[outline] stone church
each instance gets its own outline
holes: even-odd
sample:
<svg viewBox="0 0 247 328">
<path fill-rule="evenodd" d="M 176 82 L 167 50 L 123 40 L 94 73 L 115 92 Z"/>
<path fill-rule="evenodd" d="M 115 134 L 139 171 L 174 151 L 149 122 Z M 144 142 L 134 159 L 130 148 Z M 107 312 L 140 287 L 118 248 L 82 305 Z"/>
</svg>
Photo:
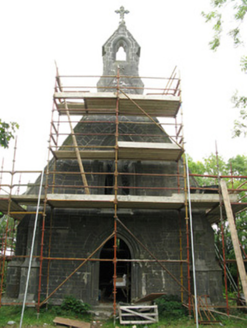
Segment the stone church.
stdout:
<svg viewBox="0 0 247 328">
<path fill-rule="evenodd" d="M 28 294 L 28 302 L 43 300 L 48 297 L 52 304 L 60 304 L 66 295 L 72 295 L 92 305 L 107 302 L 131 302 L 153 293 L 164 293 L 182 296 L 183 301 L 187 302 L 188 294 L 193 292 L 191 253 L 185 195 L 186 185 L 184 177 L 183 146 L 177 144 L 161 126 L 158 119 L 162 110 L 166 112 L 164 118 L 177 115 L 181 102 L 180 94 L 144 94 L 144 84 L 139 75 L 138 67 L 142 49 L 127 28 L 122 14 L 118 28 L 102 46 L 103 72 L 97 83 L 97 92 L 66 91 L 61 87 L 59 77 L 57 77 L 58 86 L 54 96 L 56 109 L 61 116 L 81 115 L 78 122 L 59 148 L 50 147 L 52 156 L 48 163 L 42 190 L 40 215 L 37 228 Z M 210 221 L 206 215 L 208 201 L 204 206 L 205 194 L 193 193 L 192 198 L 193 228 L 195 253 L 195 264 L 198 295 L 209 295 L 212 302 L 217 303 L 221 301 L 222 293 L 222 272 L 215 258 L 214 245 L 214 236 Z M 28 264 L 31 244 L 35 214 L 26 214 L 19 224 L 17 234 L 16 257 L 8 265 L 6 298 L 10 299 L 21 300 L 24 293 Z M 25 195 L 28 199 L 37 198 L 41 176 L 34 185 L 28 189 Z M 35 205 L 27 202 L 29 211 L 35 210 Z M 190 186 L 197 187 L 196 182 L 190 177 Z M 124 58 L 118 59 L 120 49 L 124 54 Z M 75 155 L 80 154 L 80 161 Z"/>
</svg>

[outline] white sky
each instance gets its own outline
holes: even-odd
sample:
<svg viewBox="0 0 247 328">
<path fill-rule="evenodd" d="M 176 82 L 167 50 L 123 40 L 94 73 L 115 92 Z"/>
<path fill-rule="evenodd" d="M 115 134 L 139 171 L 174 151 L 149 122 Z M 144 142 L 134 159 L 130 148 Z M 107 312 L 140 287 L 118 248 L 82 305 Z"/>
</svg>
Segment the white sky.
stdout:
<svg viewBox="0 0 247 328">
<path fill-rule="evenodd" d="M 247 138 L 231 139 L 233 122 L 237 117 L 238 111 L 234 109 L 230 100 L 235 90 L 239 89 L 246 93 L 246 84 L 247 76 L 240 72 L 239 61 L 240 55 L 245 49 L 234 49 L 231 39 L 225 39 L 221 48 L 215 54 L 210 50 L 208 45 L 213 33 L 210 25 L 205 23 L 201 14 L 202 10 L 208 11 L 210 0 L 155 0 L 151 1 L 139 0 L 34 0 L 1 0 L 0 5 L 1 54 L 0 61 L 0 117 L 7 121 L 15 121 L 19 123 L 16 169 L 41 170 L 46 163 L 48 152 L 48 143 L 55 72 L 54 60 L 56 60 L 61 74 L 92 74 L 101 75 L 103 71 L 102 58 L 102 46 L 118 27 L 119 16 L 113 12 L 122 5 L 131 12 L 126 17 L 127 28 L 141 46 L 140 76 L 164 76 L 169 77 L 175 65 L 181 70 L 185 131 L 186 151 L 197 161 L 215 151 L 215 142 L 217 139 L 219 154 L 227 159 L 238 154 L 247 154 L 246 145 Z M 0 161 L 5 158 L 4 170 L 11 169 L 13 153 L 13 140 L 9 150 L 0 149 Z"/>
</svg>

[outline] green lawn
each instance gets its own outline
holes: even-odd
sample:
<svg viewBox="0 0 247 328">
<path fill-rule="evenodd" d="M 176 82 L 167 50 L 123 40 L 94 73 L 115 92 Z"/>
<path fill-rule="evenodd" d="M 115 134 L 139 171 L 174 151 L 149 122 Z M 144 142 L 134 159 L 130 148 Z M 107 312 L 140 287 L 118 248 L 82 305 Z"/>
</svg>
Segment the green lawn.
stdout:
<svg viewBox="0 0 247 328">
<path fill-rule="evenodd" d="M 38 318 L 37 315 L 36 309 L 32 308 L 26 308 L 23 323 L 23 328 L 30 327 L 34 328 L 38 327 L 42 327 L 49 328 L 54 327 L 53 320 L 56 316 L 60 316 L 89 322 L 93 320 L 88 314 L 80 315 L 82 316 L 73 314 L 69 311 L 61 311 L 58 315 L 59 307 L 53 307 L 47 311 L 43 309 Z M 0 327 L 18 328 L 20 320 L 21 312 L 21 306 L 2 306 L 0 309 Z M 174 317 L 161 318 L 157 324 L 147 325 L 151 328 L 159 328 L 172 327 L 189 328 L 196 327 L 194 320 L 189 320 L 187 316 L 178 317 Z M 247 327 L 247 321 L 244 321 L 230 318 L 223 316 L 219 316 L 216 318 L 221 320 L 221 324 L 208 325 L 204 327 L 223 327 L 221 326 L 232 328 L 243 328 Z M 102 322 L 104 328 L 114 328 L 113 320 L 109 320 L 105 322 Z M 237 315 L 247 319 L 247 315 L 240 313 Z M 16 322 L 12 326 L 7 324 L 10 320 Z M 115 326 L 120 327 L 118 320 Z M 138 327 L 143 328 L 145 325 L 138 325 Z M 132 327 L 133 325 L 129 326 L 121 326 L 124 327 Z"/>
</svg>

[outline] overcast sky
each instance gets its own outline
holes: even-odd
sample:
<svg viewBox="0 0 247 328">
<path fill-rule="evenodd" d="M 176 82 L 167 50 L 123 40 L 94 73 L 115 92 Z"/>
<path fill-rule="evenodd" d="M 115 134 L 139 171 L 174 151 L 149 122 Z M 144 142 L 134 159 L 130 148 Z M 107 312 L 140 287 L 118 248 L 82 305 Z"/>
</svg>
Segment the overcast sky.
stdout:
<svg viewBox="0 0 247 328">
<path fill-rule="evenodd" d="M 212 30 L 209 24 L 205 23 L 200 11 L 209 9 L 209 0 L 155 0 L 151 1 L 137 0 L 29 0 L 1 0 L 0 7 L 1 52 L 0 68 L 1 118 L 7 121 L 15 121 L 19 123 L 16 169 L 41 170 L 46 162 L 52 104 L 55 70 L 54 60 L 56 60 L 61 74 L 102 74 L 102 46 L 118 27 L 119 17 L 114 11 L 122 5 L 131 12 L 126 17 L 127 27 L 141 47 L 141 54 L 139 71 L 141 76 L 170 76 L 175 64 L 179 67 L 181 73 L 186 146 L 186 151 L 197 161 L 215 151 L 215 141 L 217 140 L 219 153 L 226 159 L 239 154 L 247 154 L 245 138 L 232 139 L 233 120 L 237 118 L 238 111 L 234 109 L 230 100 L 236 89 L 246 91 L 246 82 L 247 76 L 240 72 L 239 61 L 240 56 L 246 49 L 234 49 L 231 39 L 225 38 L 222 47 L 215 53 L 210 50 L 208 44 L 212 37 Z M 13 152 L 12 142 L 9 150 L 0 149 L 0 159 L 5 158 L 5 170 L 10 169 Z"/>
</svg>

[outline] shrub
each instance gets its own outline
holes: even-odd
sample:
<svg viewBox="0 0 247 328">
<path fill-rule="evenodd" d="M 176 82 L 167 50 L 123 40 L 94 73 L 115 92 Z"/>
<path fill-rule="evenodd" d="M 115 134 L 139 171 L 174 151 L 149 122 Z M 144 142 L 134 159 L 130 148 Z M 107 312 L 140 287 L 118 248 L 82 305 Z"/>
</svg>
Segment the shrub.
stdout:
<svg viewBox="0 0 247 328">
<path fill-rule="evenodd" d="M 181 317 L 186 315 L 187 313 L 187 309 L 182 305 L 181 301 L 178 296 L 174 295 L 164 295 L 155 301 L 158 306 L 158 309 L 160 317 Z"/>
<path fill-rule="evenodd" d="M 81 301 L 81 300 L 76 299 L 74 296 L 70 295 L 66 296 L 61 305 L 61 309 L 74 314 L 83 314 L 88 312 L 90 308 L 90 305 Z"/>
</svg>

